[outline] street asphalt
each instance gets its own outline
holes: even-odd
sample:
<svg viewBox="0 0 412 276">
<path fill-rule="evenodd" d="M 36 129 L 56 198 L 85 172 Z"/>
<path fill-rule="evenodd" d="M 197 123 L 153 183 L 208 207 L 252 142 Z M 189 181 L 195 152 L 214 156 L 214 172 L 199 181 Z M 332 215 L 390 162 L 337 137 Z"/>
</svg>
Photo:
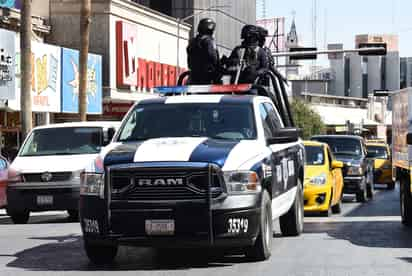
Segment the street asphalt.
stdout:
<svg viewBox="0 0 412 276">
<path fill-rule="evenodd" d="M 354 203 L 353 197 L 346 196 L 342 214 L 326 218 L 312 216 L 306 217 L 304 234 L 295 238 L 284 238 L 279 233 L 279 226 L 275 225 L 273 249 L 271 258 L 264 262 L 251 262 L 233 252 L 224 255 L 219 252 L 207 252 L 198 250 L 187 252 L 178 251 L 158 252 L 152 249 L 121 247 L 115 264 L 99 267 L 90 264 L 83 249 L 80 227 L 78 223 L 69 223 L 65 212 L 51 212 L 34 214 L 27 225 L 13 225 L 4 211 L 0 211 L 0 275 L 118 275 L 236 275 L 321 276 L 349 276 L 356 275 L 367 276 L 386 275 L 391 276 L 412 275 L 412 230 L 401 225 L 399 214 L 399 190 L 391 191 L 382 188 L 377 190 L 374 200 L 363 204 Z"/>
</svg>

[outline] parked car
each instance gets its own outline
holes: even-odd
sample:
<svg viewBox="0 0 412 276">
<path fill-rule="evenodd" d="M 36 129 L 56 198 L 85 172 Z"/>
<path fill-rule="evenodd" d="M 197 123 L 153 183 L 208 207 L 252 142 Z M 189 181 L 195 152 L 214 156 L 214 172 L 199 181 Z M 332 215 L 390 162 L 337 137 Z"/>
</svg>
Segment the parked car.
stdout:
<svg viewBox="0 0 412 276">
<path fill-rule="evenodd" d="M 7 187 L 8 171 L 9 164 L 7 160 L 7 159 L 0 155 L 0 208 L 2 208 L 6 206 L 7 205 L 6 188 Z"/>
<path fill-rule="evenodd" d="M 305 141 L 304 144 L 306 152 L 305 178 L 304 183 L 304 207 L 305 213 L 310 212 L 317 212 L 324 216 L 328 216 L 332 213 L 337 214 L 341 212 L 341 203 L 343 188 L 343 177 L 342 172 L 343 162 L 336 160 L 327 144 L 313 141 Z"/>
<path fill-rule="evenodd" d="M 80 189 L 80 175 L 84 168 L 96 158 L 103 146 L 109 143 L 119 125 L 119 122 L 82 122 L 80 123 L 71 123 L 55 124 L 34 128 L 25 140 L 17 156 L 10 166 L 9 183 L 7 190 L 8 203 L 7 211 L 14 223 L 27 223 L 31 212 L 57 210 L 67 210 L 72 220 L 77 220 L 78 216 Z"/>
<path fill-rule="evenodd" d="M 372 143 L 368 142 L 366 145 L 367 149 L 368 157 L 374 159 L 374 182 L 381 184 L 387 184 L 388 189 L 392 190 L 395 188 L 395 184 L 392 178 L 392 162 L 391 158 L 390 149 L 388 145 L 384 143 Z"/>
<path fill-rule="evenodd" d="M 364 139 L 362 137 L 349 135 L 322 135 L 312 137 L 311 140 L 327 143 L 338 161 L 342 161 L 344 164 L 343 172 L 344 182 L 344 187 L 343 192 L 349 194 L 355 194 L 357 202 L 365 202 L 367 198 L 373 198 L 374 191 L 373 174 L 373 160 L 368 158 Z"/>
</svg>

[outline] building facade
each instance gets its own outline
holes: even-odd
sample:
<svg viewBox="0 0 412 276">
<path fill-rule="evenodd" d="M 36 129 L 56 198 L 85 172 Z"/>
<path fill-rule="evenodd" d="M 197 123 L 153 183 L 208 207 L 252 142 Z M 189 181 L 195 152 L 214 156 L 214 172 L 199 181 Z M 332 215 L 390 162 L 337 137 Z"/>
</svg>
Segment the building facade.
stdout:
<svg viewBox="0 0 412 276">
<path fill-rule="evenodd" d="M 230 0 L 220 1 L 198 0 L 132 0 L 162 13 L 173 17 L 182 19 L 192 15 L 199 14 L 185 21 L 193 26 L 190 36 L 196 36 L 196 28 L 200 19 L 206 17 L 211 17 L 217 22 L 215 37 L 220 53 L 228 55 L 234 47 L 240 44 L 240 36 L 241 28 L 246 24 L 256 24 L 256 0 Z M 211 7 L 214 11 L 204 11 Z"/>
</svg>

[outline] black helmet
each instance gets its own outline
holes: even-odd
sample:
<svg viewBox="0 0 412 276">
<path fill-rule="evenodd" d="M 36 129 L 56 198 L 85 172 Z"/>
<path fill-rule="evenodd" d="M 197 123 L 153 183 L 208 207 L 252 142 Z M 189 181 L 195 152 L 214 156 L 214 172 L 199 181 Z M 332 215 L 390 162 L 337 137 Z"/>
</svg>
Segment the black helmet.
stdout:
<svg viewBox="0 0 412 276">
<path fill-rule="evenodd" d="M 204 18 L 200 20 L 198 26 L 198 33 L 201 34 L 205 34 L 212 35 L 215 29 L 216 25 L 216 24 L 213 19 L 209 18 Z"/>
<path fill-rule="evenodd" d="M 258 26 L 259 34 L 259 42 L 261 45 L 259 46 L 263 46 L 264 45 L 266 41 L 266 37 L 268 36 L 268 30 L 260 26 Z"/>
<path fill-rule="evenodd" d="M 241 39 L 245 39 L 252 38 L 258 39 L 260 33 L 258 27 L 254 25 L 246 25 L 242 28 L 241 33 Z"/>
</svg>

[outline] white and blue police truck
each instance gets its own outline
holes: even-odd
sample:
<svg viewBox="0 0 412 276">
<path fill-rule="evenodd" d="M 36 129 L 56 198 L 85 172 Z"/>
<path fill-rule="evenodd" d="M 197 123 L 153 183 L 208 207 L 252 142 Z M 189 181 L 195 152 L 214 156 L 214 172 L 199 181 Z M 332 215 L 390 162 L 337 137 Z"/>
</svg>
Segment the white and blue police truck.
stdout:
<svg viewBox="0 0 412 276">
<path fill-rule="evenodd" d="M 158 248 L 240 248 L 246 256 L 255 260 L 265 260 L 270 257 L 273 234 L 272 225 L 278 218 L 283 236 L 297 236 L 303 231 L 303 204 L 304 152 L 299 130 L 294 127 L 286 98 L 281 95 L 271 98 L 260 85 L 237 85 L 186 86 L 162 87 L 155 90 L 162 96 L 140 101 L 131 108 L 111 142 L 81 176 L 80 207 L 80 218 L 86 253 L 91 261 L 98 264 L 108 263 L 114 261 L 119 245 L 129 245 Z"/>
</svg>

